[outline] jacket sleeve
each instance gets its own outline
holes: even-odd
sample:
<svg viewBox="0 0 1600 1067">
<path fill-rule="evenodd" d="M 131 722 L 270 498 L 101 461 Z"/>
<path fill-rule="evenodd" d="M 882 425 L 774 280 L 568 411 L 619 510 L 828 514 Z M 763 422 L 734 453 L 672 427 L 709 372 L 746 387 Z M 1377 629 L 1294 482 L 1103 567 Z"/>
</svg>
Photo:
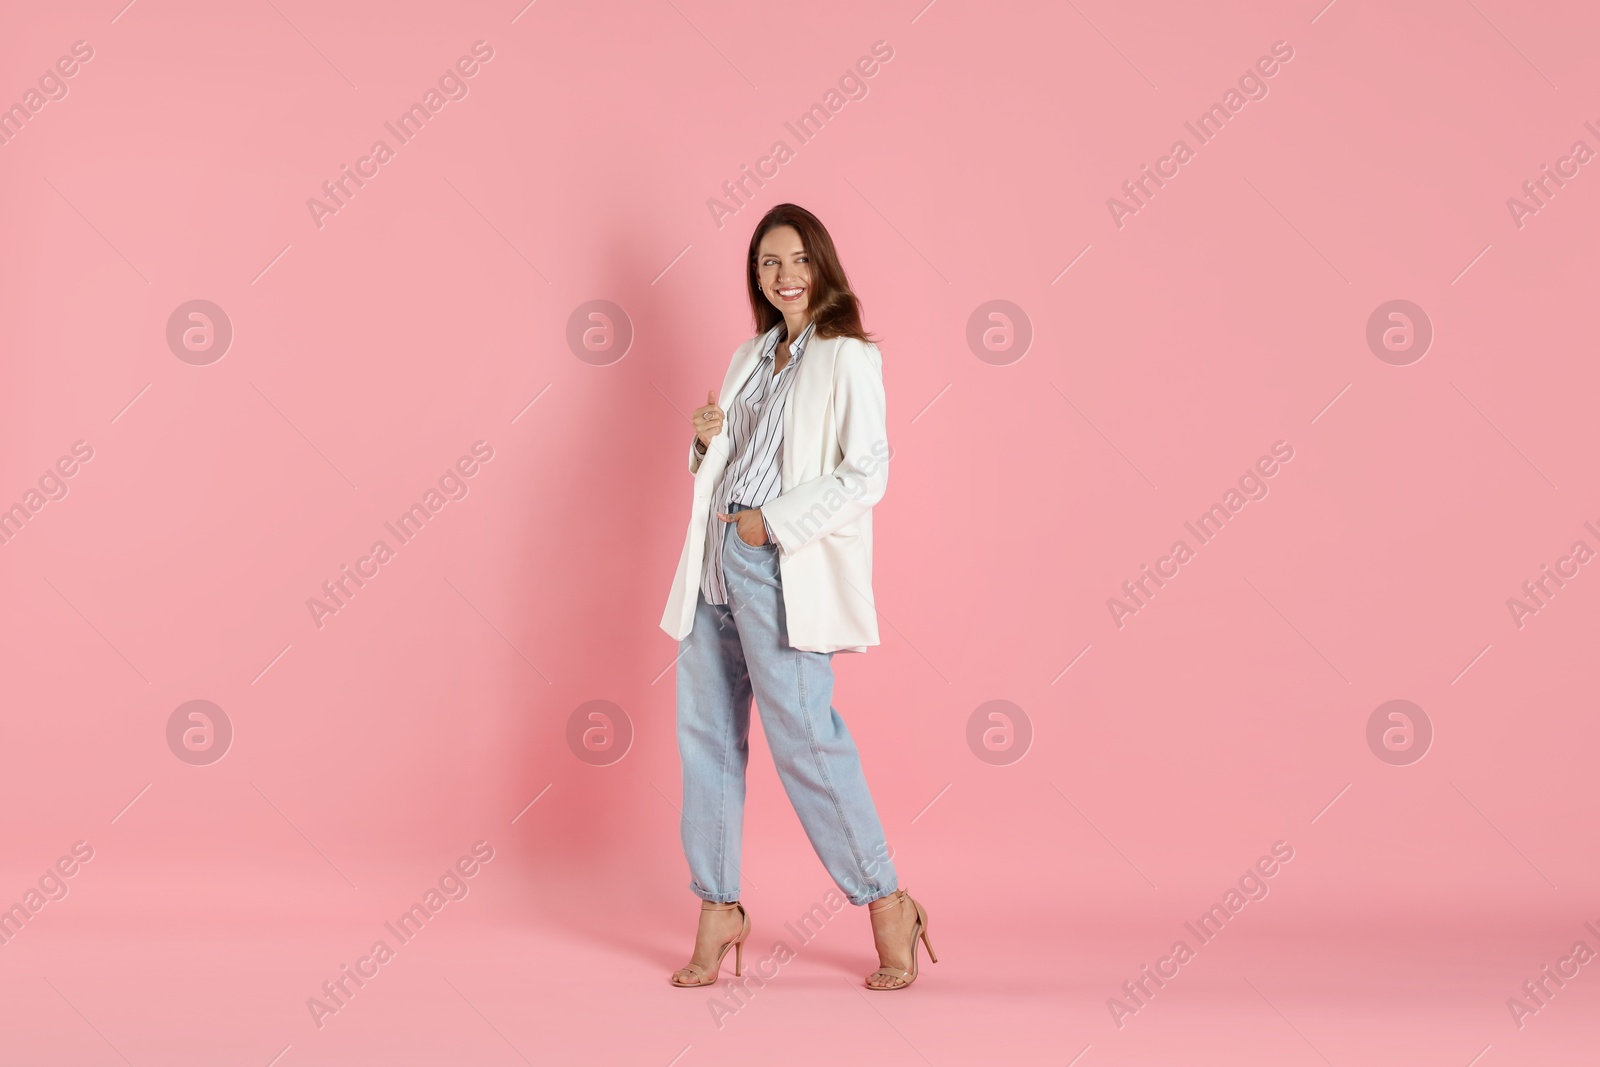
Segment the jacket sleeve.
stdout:
<svg viewBox="0 0 1600 1067">
<path fill-rule="evenodd" d="M 886 401 L 881 368 L 881 356 L 876 347 L 849 338 L 837 349 L 833 387 L 833 410 L 842 461 L 830 472 L 795 486 L 763 505 L 761 510 L 778 535 L 780 550 L 789 556 L 821 538 L 859 520 L 885 495 L 890 452 L 886 428 Z"/>
<path fill-rule="evenodd" d="M 698 439 L 697 435 L 692 435 L 690 447 L 688 464 L 690 473 L 695 475 L 698 469 L 705 455 L 697 450 L 696 444 Z"/>
</svg>

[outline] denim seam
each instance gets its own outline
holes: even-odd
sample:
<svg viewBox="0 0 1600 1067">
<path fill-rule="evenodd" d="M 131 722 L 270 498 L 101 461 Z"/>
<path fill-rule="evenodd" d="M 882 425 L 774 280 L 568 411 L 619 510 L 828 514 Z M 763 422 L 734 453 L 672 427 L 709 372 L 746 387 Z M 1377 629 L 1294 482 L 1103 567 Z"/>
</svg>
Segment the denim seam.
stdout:
<svg viewBox="0 0 1600 1067">
<path fill-rule="evenodd" d="M 714 829 L 716 853 L 714 867 L 718 883 L 725 886 L 727 879 L 727 800 L 729 777 L 728 763 L 732 749 L 731 742 L 732 716 L 724 719 L 721 725 L 720 745 L 721 751 L 722 772 L 719 776 L 721 785 L 718 800 L 716 823 Z M 724 891 L 706 889 L 708 895 L 702 898 L 721 903 Z M 719 661 L 724 659 L 722 643 L 719 639 L 716 643 L 717 653 L 715 657 Z M 682 815 L 686 822 L 688 817 L 686 810 Z M 717 669 L 722 670 L 720 662 Z"/>
<path fill-rule="evenodd" d="M 728 794 L 732 779 L 731 765 L 735 751 L 731 738 L 740 713 L 736 703 L 724 721 L 722 781 L 722 791 L 720 800 L 718 838 L 719 856 L 718 869 L 720 878 L 726 883 L 728 879 L 727 856 L 730 848 L 726 814 Z M 731 680 L 731 690 L 736 694 L 743 691 L 748 673 L 748 666 L 744 661 L 741 649 L 739 670 Z M 718 645 L 725 661 L 726 645 L 719 634 Z M 732 879 L 737 882 L 742 881 L 739 871 L 735 871 Z M 744 710 L 748 715 L 748 704 Z M 739 899 L 736 894 L 731 900 Z"/>
<path fill-rule="evenodd" d="M 731 716 L 723 719 L 721 740 L 722 768 L 716 832 L 718 853 L 716 867 L 719 884 L 725 886 L 727 875 L 727 820 L 728 764 L 731 747 L 729 741 L 732 723 Z"/>
<path fill-rule="evenodd" d="M 806 727 L 808 742 L 819 776 L 825 784 L 828 795 L 833 804 L 851 851 L 856 871 L 864 874 L 864 865 L 861 851 L 838 794 L 828 774 L 818 746 L 811 717 L 805 682 L 805 659 L 803 655 L 796 658 L 798 685 L 802 718 Z"/>
</svg>

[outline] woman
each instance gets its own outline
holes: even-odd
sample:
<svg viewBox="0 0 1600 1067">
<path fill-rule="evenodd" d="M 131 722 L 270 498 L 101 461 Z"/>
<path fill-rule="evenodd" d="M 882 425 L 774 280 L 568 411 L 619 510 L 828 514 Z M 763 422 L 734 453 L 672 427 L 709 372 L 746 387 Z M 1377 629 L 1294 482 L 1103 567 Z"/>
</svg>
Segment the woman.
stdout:
<svg viewBox="0 0 1600 1067">
<path fill-rule="evenodd" d="M 886 490 L 888 450 L 881 356 L 861 326 L 860 311 L 827 231 L 813 214 L 792 204 L 780 204 L 763 216 L 750 240 L 746 280 L 758 334 L 736 349 L 719 395 L 729 399 L 726 413 L 713 391 L 696 411 L 688 466 L 695 478 L 690 526 L 661 626 L 681 643 L 677 669 L 677 731 L 683 775 L 682 840 L 692 877 L 689 887 L 703 902 L 691 961 L 670 977 L 679 986 L 713 985 L 730 946 L 738 976 L 751 923 L 739 899 L 739 868 L 751 698 L 755 698 L 781 781 L 826 869 L 850 903 L 868 906 L 880 967 L 865 979 L 868 989 L 901 989 L 916 980 L 918 937 L 934 962 L 924 908 L 901 889 L 853 740 L 831 701 L 834 651 L 860 652 L 879 642 L 871 588 L 871 509 Z"/>
</svg>

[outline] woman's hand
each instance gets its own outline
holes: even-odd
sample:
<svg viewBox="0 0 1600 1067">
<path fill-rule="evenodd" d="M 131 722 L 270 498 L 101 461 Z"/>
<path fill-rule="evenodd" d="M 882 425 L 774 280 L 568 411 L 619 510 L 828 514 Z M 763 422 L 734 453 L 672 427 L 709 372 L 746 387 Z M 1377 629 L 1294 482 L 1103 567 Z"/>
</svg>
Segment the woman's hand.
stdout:
<svg viewBox="0 0 1600 1067">
<path fill-rule="evenodd" d="M 709 447 L 712 438 L 723 430 L 724 411 L 717 405 L 714 391 L 708 389 L 708 404 L 695 410 L 693 414 L 693 422 L 696 435 L 703 446 Z"/>
<path fill-rule="evenodd" d="M 745 543 L 753 547 L 761 547 L 768 542 L 765 524 L 759 508 L 747 508 L 736 514 L 717 512 L 718 517 L 726 521 L 732 521 L 737 523 L 736 535 Z"/>
</svg>

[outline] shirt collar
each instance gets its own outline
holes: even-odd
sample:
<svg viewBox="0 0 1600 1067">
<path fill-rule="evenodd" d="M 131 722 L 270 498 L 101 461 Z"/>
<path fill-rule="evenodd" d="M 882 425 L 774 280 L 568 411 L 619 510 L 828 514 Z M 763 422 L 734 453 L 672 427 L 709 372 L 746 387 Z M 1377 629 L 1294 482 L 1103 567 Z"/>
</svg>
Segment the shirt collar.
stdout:
<svg viewBox="0 0 1600 1067">
<path fill-rule="evenodd" d="M 802 355 L 815 329 L 814 319 L 806 327 L 795 341 L 791 343 L 792 358 L 796 360 Z M 777 345 L 778 335 L 784 328 L 784 324 L 780 322 L 770 330 L 767 336 L 762 358 L 767 358 L 773 356 Z"/>
</svg>

